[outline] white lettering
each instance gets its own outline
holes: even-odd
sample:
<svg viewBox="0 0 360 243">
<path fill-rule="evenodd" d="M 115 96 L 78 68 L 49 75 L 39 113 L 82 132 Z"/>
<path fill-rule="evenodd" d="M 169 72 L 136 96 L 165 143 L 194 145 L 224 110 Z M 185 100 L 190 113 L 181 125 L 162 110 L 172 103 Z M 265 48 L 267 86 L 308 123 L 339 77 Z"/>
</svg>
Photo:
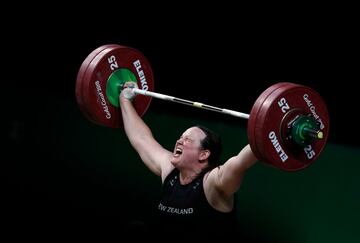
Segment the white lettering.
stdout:
<svg viewBox="0 0 360 243">
<path fill-rule="evenodd" d="M 105 113 L 105 117 L 108 119 L 111 119 L 111 114 L 108 107 L 106 103 L 106 101 L 101 88 L 100 83 L 99 81 L 96 81 L 95 84 L 98 96 L 100 100 L 100 104 L 101 104 L 103 109 Z"/>
<path fill-rule="evenodd" d="M 316 154 L 314 150 L 313 150 L 311 145 L 306 145 L 308 146 L 304 147 L 304 151 L 307 156 L 307 157 L 309 160 L 313 158 Z"/>
<path fill-rule="evenodd" d="M 118 68 L 118 63 L 117 65 L 116 59 L 114 55 L 110 56 L 108 59 L 108 63 L 110 64 L 110 68 L 113 72 L 113 70 Z"/>
<path fill-rule="evenodd" d="M 279 107 L 280 107 L 282 112 L 285 113 L 286 113 L 286 111 L 290 109 L 290 108 L 285 98 L 281 98 L 278 102 Z"/>
<path fill-rule="evenodd" d="M 322 131 L 325 127 L 325 126 L 322 120 L 318 114 L 316 112 L 316 108 L 313 104 L 311 100 L 309 99 L 309 95 L 304 93 L 303 98 L 310 110 L 313 116 L 320 124 L 320 128 Z"/>
<path fill-rule="evenodd" d="M 141 87 L 143 90 L 147 90 L 149 89 L 146 79 L 144 71 L 143 72 L 142 67 L 140 61 L 141 60 L 136 60 L 133 64 L 136 69 L 139 79 L 140 79 Z"/>
<path fill-rule="evenodd" d="M 278 140 L 274 131 L 271 131 L 268 136 L 270 139 L 275 149 L 279 156 L 283 163 L 284 162 L 288 159 L 288 156 L 283 149 L 278 141 Z"/>
<path fill-rule="evenodd" d="M 172 214 L 178 214 L 182 215 L 187 214 L 192 214 L 194 210 L 192 209 L 194 208 L 176 208 L 168 206 L 162 205 L 164 204 L 159 203 L 158 208 L 161 211 L 166 212 Z"/>
<path fill-rule="evenodd" d="M 160 203 L 159 204 L 158 209 L 162 211 L 166 211 L 167 206 L 165 206 Z"/>
</svg>

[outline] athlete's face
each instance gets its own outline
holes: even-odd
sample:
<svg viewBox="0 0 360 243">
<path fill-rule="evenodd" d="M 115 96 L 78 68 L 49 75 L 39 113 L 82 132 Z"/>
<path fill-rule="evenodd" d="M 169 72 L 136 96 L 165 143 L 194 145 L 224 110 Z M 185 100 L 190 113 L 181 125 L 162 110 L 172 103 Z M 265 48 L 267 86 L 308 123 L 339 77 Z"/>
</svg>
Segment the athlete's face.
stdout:
<svg viewBox="0 0 360 243">
<path fill-rule="evenodd" d="M 201 144 L 201 140 L 205 138 L 206 136 L 205 134 L 200 128 L 196 127 L 191 127 L 184 132 L 177 141 L 174 148 L 173 157 L 171 161 L 174 166 L 180 166 L 194 161 L 198 162 L 200 159 L 202 148 Z"/>
</svg>

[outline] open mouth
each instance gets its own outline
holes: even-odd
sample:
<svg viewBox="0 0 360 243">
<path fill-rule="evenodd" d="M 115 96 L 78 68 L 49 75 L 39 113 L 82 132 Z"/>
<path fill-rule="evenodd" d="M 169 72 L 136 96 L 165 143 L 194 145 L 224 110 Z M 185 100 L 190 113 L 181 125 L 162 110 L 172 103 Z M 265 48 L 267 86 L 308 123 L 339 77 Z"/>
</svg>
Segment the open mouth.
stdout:
<svg viewBox="0 0 360 243">
<path fill-rule="evenodd" d="M 178 148 L 176 148 L 174 155 L 174 157 L 177 157 L 181 155 L 182 153 L 182 149 Z"/>
</svg>

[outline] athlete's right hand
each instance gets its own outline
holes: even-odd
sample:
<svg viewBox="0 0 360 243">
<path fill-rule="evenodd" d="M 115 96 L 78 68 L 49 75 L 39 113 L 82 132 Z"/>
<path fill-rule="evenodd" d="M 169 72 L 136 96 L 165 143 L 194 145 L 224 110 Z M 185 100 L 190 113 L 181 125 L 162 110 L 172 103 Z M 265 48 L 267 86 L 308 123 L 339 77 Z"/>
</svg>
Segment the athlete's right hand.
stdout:
<svg viewBox="0 0 360 243">
<path fill-rule="evenodd" d="M 137 83 L 132 81 L 130 81 L 123 84 L 121 92 L 120 95 L 121 98 L 121 96 L 127 99 L 132 101 L 136 96 L 137 95 L 133 90 L 133 88 L 138 88 Z"/>
</svg>

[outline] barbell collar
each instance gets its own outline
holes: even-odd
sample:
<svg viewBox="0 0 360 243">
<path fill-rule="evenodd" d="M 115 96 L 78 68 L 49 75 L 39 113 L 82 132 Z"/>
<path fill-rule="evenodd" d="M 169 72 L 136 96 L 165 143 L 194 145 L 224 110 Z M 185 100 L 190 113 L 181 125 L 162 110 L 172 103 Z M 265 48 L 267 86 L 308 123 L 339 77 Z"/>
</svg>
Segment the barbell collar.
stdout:
<svg viewBox="0 0 360 243">
<path fill-rule="evenodd" d="M 317 139 L 322 139 L 323 137 L 323 132 L 321 130 L 309 128 L 310 127 L 305 127 L 304 126 L 303 131 L 311 137 Z"/>
</svg>

